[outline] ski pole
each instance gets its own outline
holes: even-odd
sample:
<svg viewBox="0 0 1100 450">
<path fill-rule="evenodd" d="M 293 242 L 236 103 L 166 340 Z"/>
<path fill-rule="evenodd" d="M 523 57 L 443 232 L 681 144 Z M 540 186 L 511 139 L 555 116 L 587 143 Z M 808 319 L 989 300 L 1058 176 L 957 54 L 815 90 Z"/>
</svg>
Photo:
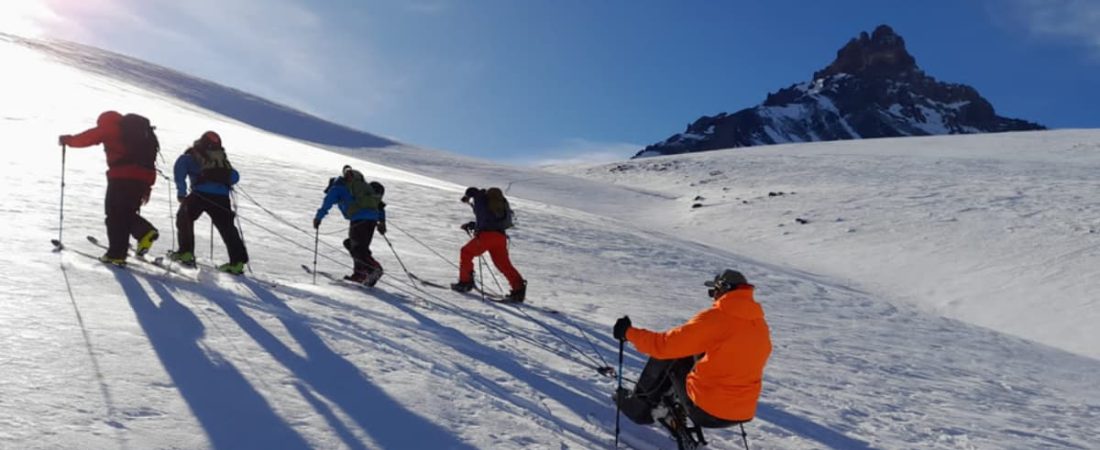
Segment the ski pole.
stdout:
<svg viewBox="0 0 1100 450">
<path fill-rule="evenodd" d="M 315 228 L 315 244 L 314 249 L 313 272 L 313 284 L 316 285 L 317 275 L 318 252 L 319 240 L 319 228 Z"/>
<path fill-rule="evenodd" d="M 619 344 L 619 354 L 617 378 L 616 403 L 615 436 L 615 448 L 618 448 L 620 429 L 621 404 L 618 398 L 621 394 L 622 388 L 622 377 L 624 354 L 624 350 L 625 340 L 620 340 Z"/>
<path fill-rule="evenodd" d="M 213 252 L 214 254 L 214 243 L 213 239 L 214 227 L 213 219 L 211 217 L 210 232 L 209 236 L 210 246 L 210 251 L 209 256 L 211 264 L 217 266 L 216 261 L 215 263 Z"/>
<path fill-rule="evenodd" d="M 61 180 L 60 200 L 59 211 L 59 234 L 57 242 L 57 247 L 59 250 L 62 246 L 63 226 L 64 197 L 65 185 L 65 169 L 67 145 L 61 143 L 62 149 Z"/>
</svg>

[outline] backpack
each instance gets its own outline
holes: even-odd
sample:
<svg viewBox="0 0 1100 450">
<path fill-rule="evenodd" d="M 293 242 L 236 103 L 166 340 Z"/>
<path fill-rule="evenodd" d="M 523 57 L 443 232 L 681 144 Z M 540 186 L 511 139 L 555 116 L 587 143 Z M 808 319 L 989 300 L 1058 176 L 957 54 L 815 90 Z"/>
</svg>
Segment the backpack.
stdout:
<svg viewBox="0 0 1100 450">
<path fill-rule="evenodd" d="M 503 193 L 498 187 L 492 187 L 486 190 L 487 205 L 490 212 L 494 215 L 498 222 L 499 230 L 504 231 L 514 226 L 514 213 Z"/>
<path fill-rule="evenodd" d="M 158 139 L 149 120 L 141 115 L 131 113 L 123 116 L 119 122 L 120 134 L 120 140 L 127 152 L 117 164 L 124 165 L 135 165 L 155 171 L 156 160 L 160 149 Z"/>
<path fill-rule="evenodd" d="M 378 182 L 367 183 L 361 172 L 350 170 L 351 176 L 345 180 L 345 184 L 354 199 L 347 209 L 347 216 L 353 216 L 363 210 L 378 210 L 380 206 L 383 188 L 376 190 L 373 185 L 382 186 Z"/>
<path fill-rule="evenodd" d="M 197 161 L 201 167 L 201 171 L 199 177 L 199 182 L 213 182 L 225 185 L 231 185 L 233 168 L 227 157 L 225 149 L 219 145 L 202 143 L 192 148 L 192 155 Z"/>
</svg>

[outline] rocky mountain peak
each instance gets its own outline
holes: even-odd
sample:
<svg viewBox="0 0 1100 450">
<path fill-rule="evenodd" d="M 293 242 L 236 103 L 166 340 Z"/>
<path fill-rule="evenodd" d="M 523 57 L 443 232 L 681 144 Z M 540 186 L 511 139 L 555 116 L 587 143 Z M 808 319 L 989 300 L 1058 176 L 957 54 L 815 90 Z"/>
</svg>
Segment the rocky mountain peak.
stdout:
<svg viewBox="0 0 1100 450">
<path fill-rule="evenodd" d="M 906 49 L 904 39 L 890 27 L 886 25 L 880 25 L 870 34 L 862 31 L 859 37 L 851 39 L 845 46 L 838 50 L 836 59 L 824 69 L 815 73 L 813 78 L 818 79 L 841 73 L 865 76 L 888 76 L 918 70 L 915 59 Z"/>
</svg>

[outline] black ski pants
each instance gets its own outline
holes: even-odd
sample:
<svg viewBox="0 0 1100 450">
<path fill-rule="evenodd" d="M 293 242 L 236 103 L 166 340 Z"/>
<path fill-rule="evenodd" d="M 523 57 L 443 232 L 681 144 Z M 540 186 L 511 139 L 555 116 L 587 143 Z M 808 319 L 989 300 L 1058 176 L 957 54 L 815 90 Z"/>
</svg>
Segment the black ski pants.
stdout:
<svg viewBox="0 0 1100 450">
<path fill-rule="evenodd" d="M 155 227 L 139 215 L 140 208 L 150 192 L 151 186 L 141 181 L 121 179 L 109 179 L 105 199 L 105 208 L 107 235 L 109 242 L 107 256 L 111 258 L 126 258 L 128 252 L 130 236 L 139 240 Z"/>
<path fill-rule="evenodd" d="M 235 214 L 231 206 L 229 196 L 203 193 L 199 192 L 193 192 L 184 199 L 177 214 L 177 226 L 179 230 L 179 253 L 194 252 L 195 244 L 194 222 L 204 213 L 208 214 L 228 250 L 231 263 L 246 263 L 250 261 L 241 236 L 234 222 Z"/>
<path fill-rule="evenodd" d="M 378 221 L 370 220 L 363 220 L 361 221 L 351 221 L 348 233 L 348 237 L 343 244 L 353 259 L 354 265 L 354 271 L 357 273 L 367 273 L 382 269 L 381 265 L 373 258 L 370 248 Z"/>
<path fill-rule="evenodd" d="M 670 360 L 663 360 L 652 358 L 648 360 L 635 387 L 635 395 L 650 403 L 653 408 L 659 403 L 661 397 L 671 392 L 683 406 L 688 415 L 696 425 L 706 428 L 723 428 L 741 423 L 715 417 L 700 408 L 692 402 L 686 391 L 686 378 L 693 368 L 696 360 L 695 355 L 683 358 Z"/>
</svg>

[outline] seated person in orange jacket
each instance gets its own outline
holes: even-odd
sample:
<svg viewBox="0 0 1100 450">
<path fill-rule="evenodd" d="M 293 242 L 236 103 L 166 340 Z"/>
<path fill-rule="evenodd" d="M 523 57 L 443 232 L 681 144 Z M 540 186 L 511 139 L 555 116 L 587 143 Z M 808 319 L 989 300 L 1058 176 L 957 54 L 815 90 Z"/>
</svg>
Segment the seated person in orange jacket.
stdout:
<svg viewBox="0 0 1100 450">
<path fill-rule="evenodd" d="M 650 356 L 637 384 L 632 392 L 622 389 L 615 396 L 624 414 L 639 425 L 653 423 L 652 410 L 661 403 L 661 398 L 671 393 L 675 395 L 695 424 L 707 428 L 722 428 L 753 419 L 760 393 L 764 367 L 772 349 L 768 328 L 762 308 L 753 298 L 754 287 L 737 271 L 727 270 L 712 281 L 705 282 L 715 303 L 682 325 L 662 333 L 632 327 L 629 317 L 619 318 L 614 327 L 614 336 L 620 340 L 629 340 L 637 350 Z"/>
</svg>

